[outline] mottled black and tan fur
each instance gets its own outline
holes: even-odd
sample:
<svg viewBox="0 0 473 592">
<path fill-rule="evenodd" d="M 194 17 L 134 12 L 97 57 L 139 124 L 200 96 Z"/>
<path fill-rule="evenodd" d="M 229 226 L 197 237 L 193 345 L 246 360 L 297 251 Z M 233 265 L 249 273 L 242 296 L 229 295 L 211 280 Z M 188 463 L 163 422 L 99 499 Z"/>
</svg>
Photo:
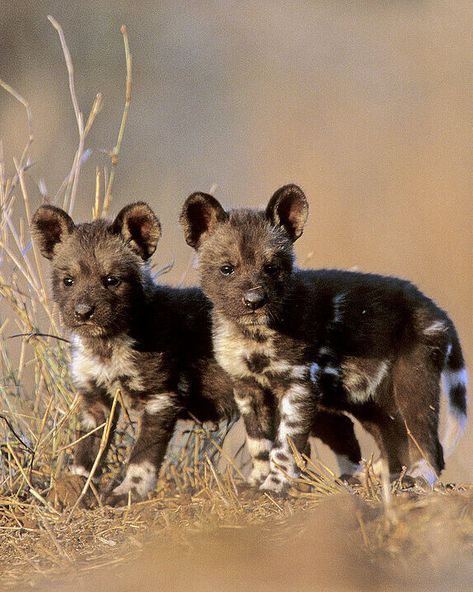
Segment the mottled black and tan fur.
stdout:
<svg viewBox="0 0 473 592">
<path fill-rule="evenodd" d="M 209 302 L 197 288 L 180 289 L 155 285 L 146 262 L 153 253 L 161 234 L 160 222 L 146 203 L 135 203 L 122 209 L 113 222 L 102 220 L 77 224 L 61 209 L 47 205 L 40 207 L 33 218 L 33 235 L 45 257 L 51 260 L 53 297 L 59 308 L 63 322 L 73 336 L 71 374 L 81 396 L 81 422 L 84 432 L 88 432 L 104 422 L 109 413 L 114 392 L 119 388 L 130 406 L 140 412 L 140 430 L 130 457 L 125 479 L 112 493 L 117 501 L 132 492 L 134 498 L 142 498 L 154 489 L 161 464 L 178 418 L 194 416 L 203 421 L 214 421 L 236 414 L 230 379 L 217 364 L 212 354 Z M 99 431 L 80 441 L 76 448 L 73 472 L 87 476 L 95 459 L 101 435 Z"/>
<path fill-rule="evenodd" d="M 335 270 L 300 270 L 294 267 L 293 243 L 302 233 L 308 213 L 307 199 L 301 189 L 291 184 L 277 190 L 264 211 L 241 209 L 226 212 L 214 197 L 196 192 L 185 201 L 181 217 L 187 242 L 198 251 L 202 288 L 213 304 L 213 342 L 217 360 L 235 380 L 235 399 L 246 424 L 250 452 L 269 451 L 270 462 L 255 471 L 254 478 L 264 490 L 283 491 L 287 485 L 287 476 L 297 475 L 287 437 L 303 452 L 316 411 L 330 410 L 355 416 L 374 437 L 393 477 L 406 465 L 409 476 L 422 478 L 432 485 L 444 466 L 444 452 L 438 438 L 440 378 L 444 376 L 449 404 L 449 421 L 445 443 L 447 452 L 451 451 L 464 428 L 466 417 L 466 374 L 459 341 L 453 324 L 446 314 L 409 282 L 397 278 Z M 352 472 L 358 469 L 349 463 Z"/>
<path fill-rule="evenodd" d="M 154 252 L 161 234 L 160 223 L 147 204 L 135 203 L 122 209 L 114 221 L 99 220 L 77 224 L 61 209 L 48 205 L 40 207 L 33 218 L 33 235 L 45 257 L 51 260 L 53 297 L 59 308 L 63 322 L 72 335 L 72 378 L 81 395 L 81 422 L 84 434 L 101 425 L 109 414 L 114 393 L 119 388 L 130 406 L 137 410 L 141 417 L 139 434 L 131 454 L 125 479 L 113 492 L 112 501 L 122 501 L 131 491 L 134 497 L 143 498 L 154 488 L 161 464 L 177 420 L 193 416 L 202 421 L 216 421 L 239 414 L 234 401 L 232 379 L 216 362 L 212 350 L 210 303 L 199 288 L 175 288 L 155 285 L 146 262 Z M 322 412 L 325 417 L 312 432 L 349 463 L 359 462 L 360 454 L 350 419 Z M 72 472 L 87 476 L 96 456 L 102 432 L 98 431 L 78 442 Z M 256 471 L 267 466 L 269 451 L 260 442 L 252 449 Z"/>
</svg>

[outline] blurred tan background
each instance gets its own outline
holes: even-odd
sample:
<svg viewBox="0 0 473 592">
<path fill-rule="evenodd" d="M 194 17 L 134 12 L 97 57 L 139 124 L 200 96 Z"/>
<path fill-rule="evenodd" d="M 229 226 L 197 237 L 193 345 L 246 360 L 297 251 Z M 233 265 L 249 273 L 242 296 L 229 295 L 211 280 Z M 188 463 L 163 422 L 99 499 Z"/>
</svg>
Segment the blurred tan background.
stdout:
<svg viewBox="0 0 473 592">
<path fill-rule="evenodd" d="M 182 202 L 190 192 L 217 184 L 216 196 L 229 206 L 264 205 L 276 187 L 293 180 L 305 189 L 311 204 L 310 222 L 296 248 L 301 266 L 351 267 L 409 278 L 450 312 L 460 331 L 467 361 L 473 361 L 472 280 L 473 230 L 473 4 L 469 1 L 311 2 L 247 1 L 92 1 L 70 2 L 2 0 L 0 22 L 0 76 L 30 101 L 34 119 L 34 165 L 30 176 L 43 182 L 52 198 L 70 168 L 77 141 L 77 131 L 67 85 L 67 75 L 57 35 L 45 17 L 50 13 L 62 24 L 75 63 L 77 92 L 82 111 L 88 112 L 97 91 L 104 93 L 104 104 L 86 144 L 94 151 L 83 168 L 75 217 L 89 218 L 93 201 L 95 166 L 109 162 L 99 150 L 113 147 L 123 105 L 125 67 L 120 24 L 127 23 L 134 63 L 133 99 L 114 190 L 113 214 L 130 200 L 147 199 L 159 214 L 165 231 L 155 260 L 161 267 L 174 261 L 174 268 L 163 280 L 173 284 L 197 282 L 195 270 L 189 269 L 192 254 L 184 242 L 177 220 Z M 13 172 L 12 156 L 20 155 L 27 134 L 23 108 L 0 88 L 0 132 L 7 164 Z M 471 428 L 445 471 L 445 480 L 473 481 L 473 432 Z M 41 202 L 39 191 L 30 185 L 35 206 Z M 365 440 L 365 452 L 368 456 L 371 444 Z"/>
</svg>

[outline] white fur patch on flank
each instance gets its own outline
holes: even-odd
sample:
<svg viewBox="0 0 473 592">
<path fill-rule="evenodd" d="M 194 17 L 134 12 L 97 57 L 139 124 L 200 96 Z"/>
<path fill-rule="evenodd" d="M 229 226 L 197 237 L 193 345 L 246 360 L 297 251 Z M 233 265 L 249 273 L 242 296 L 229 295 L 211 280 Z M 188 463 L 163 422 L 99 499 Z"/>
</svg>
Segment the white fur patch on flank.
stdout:
<svg viewBox="0 0 473 592">
<path fill-rule="evenodd" d="M 145 497 L 147 493 L 153 490 L 156 486 L 157 481 L 156 470 L 153 464 L 148 461 L 144 461 L 139 464 L 130 464 L 127 470 L 126 476 L 122 483 L 113 490 L 114 495 L 123 495 L 135 491 L 140 497 Z"/>
<path fill-rule="evenodd" d="M 425 459 L 421 459 L 412 465 L 407 472 L 408 475 L 414 478 L 422 478 L 428 483 L 430 487 L 433 487 L 438 479 L 438 477 L 432 466 Z"/>
<path fill-rule="evenodd" d="M 389 364 L 387 361 L 381 361 L 375 371 L 370 373 L 364 372 L 362 377 L 366 379 L 367 385 L 364 389 L 359 389 L 359 383 L 361 376 L 360 372 L 352 372 L 348 371 L 344 380 L 344 386 L 349 391 L 351 399 L 356 403 L 362 403 L 375 396 L 377 390 L 388 372 Z"/>
<path fill-rule="evenodd" d="M 444 332 L 448 330 L 448 328 L 444 321 L 436 320 L 423 331 L 425 335 L 430 335 L 441 332 Z"/>
<path fill-rule="evenodd" d="M 322 372 L 325 374 L 336 376 L 338 376 L 340 375 L 340 371 L 338 368 L 331 366 L 325 366 L 327 367 L 323 367 Z"/>
<path fill-rule="evenodd" d="M 340 475 L 348 475 L 352 476 L 357 475 L 364 469 L 360 463 L 355 463 L 349 459 L 346 455 L 337 454 L 336 457 Z"/>
<path fill-rule="evenodd" d="M 445 432 L 441 439 L 445 457 L 448 458 L 453 452 L 461 438 L 466 428 L 467 420 L 466 414 L 452 405 L 450 393 L 454 389 L 460 387 L 466 389 L 468 380 L 467 377 L 467 370 L 464 368 L 457 371 L 451 371 L 447 369 L 442 372 L 443 385 L 446 397 L 448 401 L 448 411 Z"/>
<path fill-rule="evenodd" d="M 311 381 L 315 383 L 318 380 L 321 367 L 316 363 L 312 363 L 310 366 L 309 374 L 310 378 Z"/>
<path fill-rule="evenodd" d="M 82 477 L 88 478 L 90 474 L 91 473 L 87 470 L 81 465 L 72 465 L 70 468 L 70 473 L 74 475 L 84 476 Z"/>
<path fill-rule="evenodd" d="M 333 322 L 338 323 L 342 322 L 345 302 L 346 300 L 347 294 L 343 292 L 336 294 L 333 300 L 333 304 L 334 312 Z"/>
<path fill-rule="evenodd" d="M 110 340 L 110 344 L 112 353 L 110 358 L 104 359 L 93 355 L 84 345 L 79 336 L 75 335 L 73 339 L 71 371 L 73 380 L 76 386 L 87 388 L 91 381 L 110 390 L 113 384 L 121 377 L 127 377 L 129 381 L 129 387 L 134 390 L 142 390 L 143 388 L 134 360 L 133 340 L 126 336 L 120 336 Z"/>
<path fill-rule="evenodd" d="M 170 395 L 166 394 L 154 395 L 150 400 L 148 400 L 145 406 L 145 410 L 148 414 L 152 415 L 160 413 L 165 410 L 175 406 L 174 403 L 174 399 Z"/>
</svg>

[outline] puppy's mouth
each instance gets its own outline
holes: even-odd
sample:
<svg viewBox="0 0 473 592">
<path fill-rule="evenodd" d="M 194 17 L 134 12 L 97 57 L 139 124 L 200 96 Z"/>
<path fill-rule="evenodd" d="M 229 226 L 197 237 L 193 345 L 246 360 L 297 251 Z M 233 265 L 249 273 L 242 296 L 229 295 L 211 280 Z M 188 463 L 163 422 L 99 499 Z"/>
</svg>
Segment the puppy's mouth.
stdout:
<svg viewBox="0 0 473 592">
<path fill-rule="evenodd" d="M 269 322 L 269 317 L 266 311 L 262 310 L 257 310 L 253 311 L 249 311 L 244 313 L 240 316 L 239 321 L 242 325 L 249 326 L 266 326 Z"/>
<path fill-rule="evenodd" d="M 90 320 L 90 321 L 79 322 L 75 322 L 69 323 L 69 329 L 74 332 L 84 336 L 96 337 L 102 336 L 107 334 L 108 332 L 106 328 Z"/>
</svg>

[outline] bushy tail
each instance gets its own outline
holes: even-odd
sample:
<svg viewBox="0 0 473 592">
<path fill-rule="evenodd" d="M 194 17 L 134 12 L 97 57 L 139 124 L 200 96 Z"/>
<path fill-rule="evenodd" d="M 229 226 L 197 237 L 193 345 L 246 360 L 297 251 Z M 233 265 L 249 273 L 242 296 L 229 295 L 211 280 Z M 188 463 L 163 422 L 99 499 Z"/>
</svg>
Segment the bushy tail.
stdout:
<svg viewBox="0 0 473 592">
<path fill-rule="evenodd" d="M 466 427 L 467 413 L 467 373 L 458 336 L 452 324 L 449 328 L 450 342 L 448 348 L 447 358 L 444 369 L 442 373 L 443 384 L 448 403 L 448 413 L 445 433 L 442 439 L 442 443 L 445 457 L 449 457 L 456 447 Z"/>
</svg>

